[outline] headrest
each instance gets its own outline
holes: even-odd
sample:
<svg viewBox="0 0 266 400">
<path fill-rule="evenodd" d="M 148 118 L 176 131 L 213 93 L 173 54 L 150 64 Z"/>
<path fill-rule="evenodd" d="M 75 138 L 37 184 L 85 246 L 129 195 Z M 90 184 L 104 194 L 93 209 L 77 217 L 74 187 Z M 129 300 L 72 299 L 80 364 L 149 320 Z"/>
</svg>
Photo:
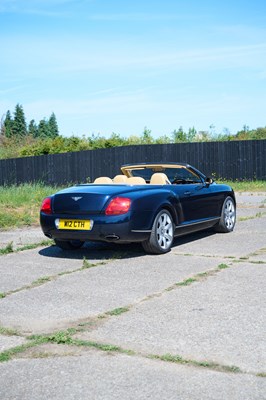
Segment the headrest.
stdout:
<svg viewBox="0 0 266 400">
<path fill-rule="evenodd" d="M 95 179 L 93 183 L 96 184 L 112 184 L 113 182 L 111 178 L 107 177 L 99 177 Z"/>
<path fill-rule="evenodd" d="M 113 182 L 116 183 L 127 183 L 128 178 L 126 177 L 128 176 L 122 175 L 117 175 L 113 178 Z"/>
<path fill-rule="evenodd" d="M 170 182 L 166 174 L 162 173 L 155 173 L 151 176 L 150 183 L 150 184 L 157 185 L 163 185 L 170 184 Z"/>
<path fill-rule="evenodd" d="M 130 177 L 129 179 L 128 177 L 127 184 L 134 185 L 142 185 L 146 184 L 146 182 L 144 178 L 140 177 Z"/>
</svg>

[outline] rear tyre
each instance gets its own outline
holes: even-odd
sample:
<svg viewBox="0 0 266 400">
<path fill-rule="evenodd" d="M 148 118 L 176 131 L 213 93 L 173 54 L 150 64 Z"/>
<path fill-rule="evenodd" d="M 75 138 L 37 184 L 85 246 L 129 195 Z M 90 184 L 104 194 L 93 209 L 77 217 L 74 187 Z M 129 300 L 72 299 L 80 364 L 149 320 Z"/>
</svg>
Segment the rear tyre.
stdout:
<svg viewBox="0 0 266 400">
<path fill-rule="evenodd" d="M 230 196 L 225 199 L 223 206 L 220 220 L 218 224 L 214 228 L 216 232 L 227 233 L 233 231 L 235 225 L 236 219 L 236 212 L 235 203 L 233 199 Z"/>
<path fill-rule="evenodd" d="M 142 242 L 143 249 L 148 253 L 155 254 L 163 254 L 168 252 L 171 248 L 173 242 L 174 236 L 174 226 L 171 214 L 167 210 L 163 209 L 157 214 L 155 218 L 150 236 L 146 241 Z"/>
<path fill-rule="evenodd" d="M 69 241 L 64 241 L 56 239 L 54 239 L 56 245 L 60 248 L 64 250 L 73 250 L 78 249 L 82 247 L 84 243 L 84 241 L 75 240 Z"/>
</svg>

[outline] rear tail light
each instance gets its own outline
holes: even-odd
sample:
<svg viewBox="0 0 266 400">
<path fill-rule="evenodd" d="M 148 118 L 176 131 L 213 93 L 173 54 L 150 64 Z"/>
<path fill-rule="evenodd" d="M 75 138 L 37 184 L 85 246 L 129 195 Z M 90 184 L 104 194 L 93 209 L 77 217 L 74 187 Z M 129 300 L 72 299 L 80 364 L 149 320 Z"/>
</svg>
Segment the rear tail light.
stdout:
<svg viewBox="0 0 266 400">
<path fill-rule="evenodd" d="M 128 198 L 121 197 L 117 197 L 113 199 L 112 199 L 105 211 L 105 214 L 108 215 L 118 215 L 127 213 L 129 211 L 131 204 L 131 200 Z"/>
<path fill-rule="evenodd" d="M 43 200 L 42 205 L 40 211 L 46 214 L 51 214 L 52 212 L 51 202 L 51 198 L 49 197 L 48 197 Z"/>
</svg>

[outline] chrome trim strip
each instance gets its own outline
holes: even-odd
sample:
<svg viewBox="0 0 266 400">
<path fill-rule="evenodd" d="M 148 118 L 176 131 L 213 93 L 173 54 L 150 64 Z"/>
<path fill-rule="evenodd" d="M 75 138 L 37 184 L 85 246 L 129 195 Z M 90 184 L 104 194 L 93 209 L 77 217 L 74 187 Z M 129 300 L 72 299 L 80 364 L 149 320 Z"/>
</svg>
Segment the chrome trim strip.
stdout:
<svg viewBox="0 0 266 400">
<path fill-rule="evenodd" d="M 131 230 L 131 232 L 142 233 L 149 233 L 153 230 Z"/>
<path fill-rule="evenodd" d="M 220 217 L 217 217 L 213 218 L 207 219 L 193 223 L 190 223 L 176 226 L 175 229 L 182 228 L 189 226 L 200 224 L 207 222 L 218 220 L 220 219 Z"/>
</svg>

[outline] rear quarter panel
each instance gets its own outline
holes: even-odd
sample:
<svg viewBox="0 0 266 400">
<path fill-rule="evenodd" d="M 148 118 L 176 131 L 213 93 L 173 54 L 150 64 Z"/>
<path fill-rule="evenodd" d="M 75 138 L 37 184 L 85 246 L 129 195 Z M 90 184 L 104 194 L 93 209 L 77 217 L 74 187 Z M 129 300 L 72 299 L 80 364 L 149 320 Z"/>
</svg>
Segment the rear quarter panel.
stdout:
<svg viewBox="0 0 266 400">
<path fill-rule="evenodd" d="M 128 197 L 132 200 L 131 217 L 132 225 L 132 229 L 136 230 L 140 229 L 147 230 L 151 229 L 154 219 L 157 213 L 163 208 L 168 209 L 172 216 L 175 224 L 176 224 L 178 219 L 177 215 L 180 208 L 180 203 L 178 197 L 169 189 L 165 187 L 160 187 L 158 188 L 149 188 L 149 190 L 145 190 L 141 189 L 131 192 L 123 193 L 123 196 Z"/>
</svg>

